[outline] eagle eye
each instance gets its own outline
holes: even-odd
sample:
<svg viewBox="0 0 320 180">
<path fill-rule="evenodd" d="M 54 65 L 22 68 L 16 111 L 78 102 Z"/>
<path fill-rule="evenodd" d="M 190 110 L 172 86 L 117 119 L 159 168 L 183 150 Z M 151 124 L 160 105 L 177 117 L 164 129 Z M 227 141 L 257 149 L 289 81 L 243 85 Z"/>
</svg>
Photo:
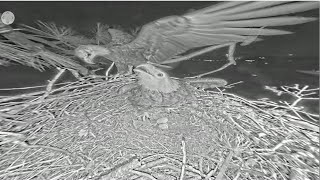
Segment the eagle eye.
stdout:
<svg viewBox="0 0 320 180">
<path fill-rule="evenodd" d="M 157 76 L 159 77 L 163 77 L 165 75 L 162 73 L 158 73 Z"/>
</svg>

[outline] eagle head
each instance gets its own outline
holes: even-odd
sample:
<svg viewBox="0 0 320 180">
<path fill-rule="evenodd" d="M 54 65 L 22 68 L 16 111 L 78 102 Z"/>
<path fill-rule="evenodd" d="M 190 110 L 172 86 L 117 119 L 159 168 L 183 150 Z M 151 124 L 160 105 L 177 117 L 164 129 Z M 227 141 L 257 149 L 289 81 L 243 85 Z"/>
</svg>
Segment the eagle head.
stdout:
<svg viewBox="0 0 320 180">
<path fill-rule="evenodd" d="M 166 73 L 160 69 L 150 64 L 141 64 L 134 69 L 134 72 L 137 73 L 138 77 L 138 81 L 141 86 L 149 90 L 155 91 L 159 91 L 165 93 L 170 93 L 175 91 L 180 87 L 179 82 L 178 80 L 173 79 Z"/>
<path fill-rule="evenodd" d="M 80 45 L 79 47 L 75 49 L 75 54 L 76 56 L 84 61 L 89 64 L 94 64 L 98 63 L 94 61 L 95 57 L 100 56 L 105 56 L 110 54 L 112 52 L 106 48 L 101 46 L 95 45 Z"/>
</svg>

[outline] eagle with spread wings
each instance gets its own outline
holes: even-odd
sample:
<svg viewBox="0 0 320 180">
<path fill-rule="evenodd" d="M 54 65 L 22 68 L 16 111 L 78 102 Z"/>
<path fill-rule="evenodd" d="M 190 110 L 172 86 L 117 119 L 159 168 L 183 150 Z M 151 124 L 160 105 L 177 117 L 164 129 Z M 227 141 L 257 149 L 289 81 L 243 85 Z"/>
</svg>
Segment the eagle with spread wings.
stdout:
<svg viewBox="0 0 320 180">
<path fill-rule="evenodd" d="M 136 38 L 130 42 L 125 44 L 105 47 L 96 45 L 82 45 L 75 49 L 75 53 L 77 57 L 90 64 L 95 64 L 99 56 L 105 58 L 114 62 L 117 68 L 119 73 L 128 71 L 128 67 L 135 66 L 148 62 L 155 64 L 164 64 L 186 60 L 192 57 L 223 47 L 229 47 L 228 59 L 230 64 L 235 64 L 233 54 L 236 44 L 246 45 L 252 42 L 261 40 L 261 36 L 269 36 L 290 34 L 293 33 L 285 30 L 274 29 L 271 27 L 300 24 L 316 20 L 314 17 L 307 17 L 289 16 L 290 14 L 302 12 L 318 8 L 319 2 L 296 2 L 274 1 L 235 1 L 220 3 L 198 10 L 178 16 L 170 16 L 159 19 L 144 25 L 139 32 Z M 197 51 L 184 55 L 187 51 L 197 48 Z"/>
</svg>

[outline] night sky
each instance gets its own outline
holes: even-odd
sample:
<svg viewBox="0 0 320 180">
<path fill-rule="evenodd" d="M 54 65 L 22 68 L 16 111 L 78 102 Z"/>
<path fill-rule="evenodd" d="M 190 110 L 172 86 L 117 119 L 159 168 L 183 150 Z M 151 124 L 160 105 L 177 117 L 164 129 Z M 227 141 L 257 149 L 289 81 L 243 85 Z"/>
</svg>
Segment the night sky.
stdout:
<svg viewBox="0 0 320 180">
<path fill-rule="evenodd" d="M 46 22 L 54 22 L 59 25 L 70 26 L 76 31 L 82 34 L 89 32 L 95 27 L 97 22 L 108 24 L 115 24 L 127 27 L 136 27 L 165 16 L 172 15 L 180 15 L 192 9 L 199 9 L 218 2 L 215 2 L 147 2 L 117 2 L 113 1 L 107 2 L 6 2 L 0 1 L 0 13 L 8 10 L 13 12 L 16 17 L 16 23 L 23 23 L 29 25 L 34 25 L 34 21 L 39 20 Z M 300 25 L 285 27 L 281 29 L 293 30 L 296 34 L 273 37 L 268 37 L 265 41 L 256 43 L 241 49 L 236 53 L 255 56 L 286 56 L 293 53 L 296 56 L 306 56 L 319 57 L 319 21 L 312 22 Z M 300 14 L 306 16 L 319 17 L 319 10 L 315 10 Z"/>
<path fill-rule="evenodd" d="M 297 73 L 296 70 L 314 70 L 319 68 L 319 21 L 315 21 L 309 23 L 292 26 L 280 27 L 296 33 L 282 36 L 265 37 L 263 41 L 254 43 L 244 47 L 237 47 L 235 54 L 236 57 L 245 57 L 242 59 L 252 59 L 257 60 L 252 63 L 244 61 L 240 62 L 238 60 L 237 66 L 230 67 L 223 71 L 214 74 L 214 77 L 224 78 L 230 83 L 241 81 L 246 82 L 231 89 L 233 91 L 242 96 L 255 99 L 267 97 L 276 100 L 283 100 L 270 92 L 263 89 L 264 85 L 275 86 L 298 84 L 312 85 L 310 87 L 319 87 L 319 76 L 310 76 Z M 77 32 L 86 35 L 95 28 L 97 22 L 112 25 L 120 25 L 126 28 L 132 28 L 137 27 L 166 16 L 173 15 L 181 15 L 189 10 L 196 9 L 200 9 L 218 2 L 114 2 L 4 2 L 0 1 L 0 12 L 11 11 L 15 14 L 16 18 L 15 22 L 33 26 L 36 20 L 40 20 L 44 22 L 54 22 L 58 25 L 68 26 Z M 21 87 L 46 84 L 48 79 L 55 73 L 52 71 L 40 72 L 28 67 L 10 67 L 0 67 L 0 88 Z M 200 58 L 201 61 L 187 61 L 174 70 L 173 76 L 185 76 L 186 74 L 204 72 L 215 69 L 216 63 L 205 62 Z M 226 48 L 206 54 L 207 58 L 217 60 L 225 59 Z M 308 17 L 319 17 L 319 10 L 313 10 L 304 13 L 296 14 Z M 317 101 L 307 103 L 308 109 L 314 112 L 318 112 L 319 108 Z M 19 92 L 5 91 L 1 90 L 0 94 L 15 93 Z M 263 60 L 259 56 L 269 56 Z M 293 53 L 293 57 L 288 55 Z"/>
</svg>

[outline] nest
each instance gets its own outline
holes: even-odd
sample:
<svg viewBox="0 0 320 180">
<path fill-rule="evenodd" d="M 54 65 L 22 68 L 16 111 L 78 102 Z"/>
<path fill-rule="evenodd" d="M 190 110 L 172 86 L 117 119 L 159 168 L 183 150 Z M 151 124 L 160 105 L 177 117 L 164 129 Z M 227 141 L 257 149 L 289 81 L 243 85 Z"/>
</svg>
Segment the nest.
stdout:
<svg viewBox="0 0 320 180">
<path fill-rule="evenodd" d="M 75 48 L 83 44 L 94 44 L 112 46 L 132 41 L 132 37 L 98 24 L 93 38 L 86 38 L 65 27 L 60 28 L 53 24 L 39 22 L 40 29 L 28 27 L 22 32 L 13 31 L 9 33 L 0 32 L 5 38 L 0 41 L 1 62 L 5 64 L 11 62 L 33 67 L 41 71 L 53 67 L 60 70 L 42 91 L 12 96 L 0 97 L 0 179 L 74 179 L 111 180 L 152 180 L 241 179 L 319 179 L 319 128 L 317 124 L 319 116 L 308 113 L 294 107 L 303 97 L 312 94 L 304 88 L 295 95 L 299 99 L 289 106 L 263 101 L 251 101 L 218 89 L 210 91 L 198 90 L 192 91 L 197 99 L 197 107 L 182 103 L 173 107 L 154 107 L 142 110 L 135 107 L 127 100 L 130 94 L 118 91 L 125 86 L 136 82 L 135 77 L 131 75 L 105 80 L 99 77 L 83 77 L 78 74 L 89 76 L 88 70 L 77 61 L 73 54 Z M 70 70 L 80 80 L 61 84 L 54 84 L 66 70 Z M 218 70 L 228 67 L 231 62 Z M 286 88 L 286 93 L 292 93 Z M 304 90 L 308 94 L 301 94 Z"/>
<path fill-rule="evenodd" d="M 105 80 L 88 77 L 78 81 L 47 87 L 45 91 L 0 98 L 0 153 L 0 179 L 87 179 L 116 180 L 127 179 L 132 180 L 219 179 L 319 179 L 319 133 L 318 126 L 311 121 L 302 121 L 301 116 L 307 117 L 308 113 L 297 112 L 271 102 L 250 101 L 232 94 L 217 90 L 208 91 L 200 90 L 193 91 L 198 100 L 199 107 L 195 108 L 187 104 L 167 108 L 153 107 L 142 112 L 127 101 L 128 94 L 118 92 L 119 88 L 131 83 L 135 83 L 135 76 L 131 75 Z"/>
</svg>

